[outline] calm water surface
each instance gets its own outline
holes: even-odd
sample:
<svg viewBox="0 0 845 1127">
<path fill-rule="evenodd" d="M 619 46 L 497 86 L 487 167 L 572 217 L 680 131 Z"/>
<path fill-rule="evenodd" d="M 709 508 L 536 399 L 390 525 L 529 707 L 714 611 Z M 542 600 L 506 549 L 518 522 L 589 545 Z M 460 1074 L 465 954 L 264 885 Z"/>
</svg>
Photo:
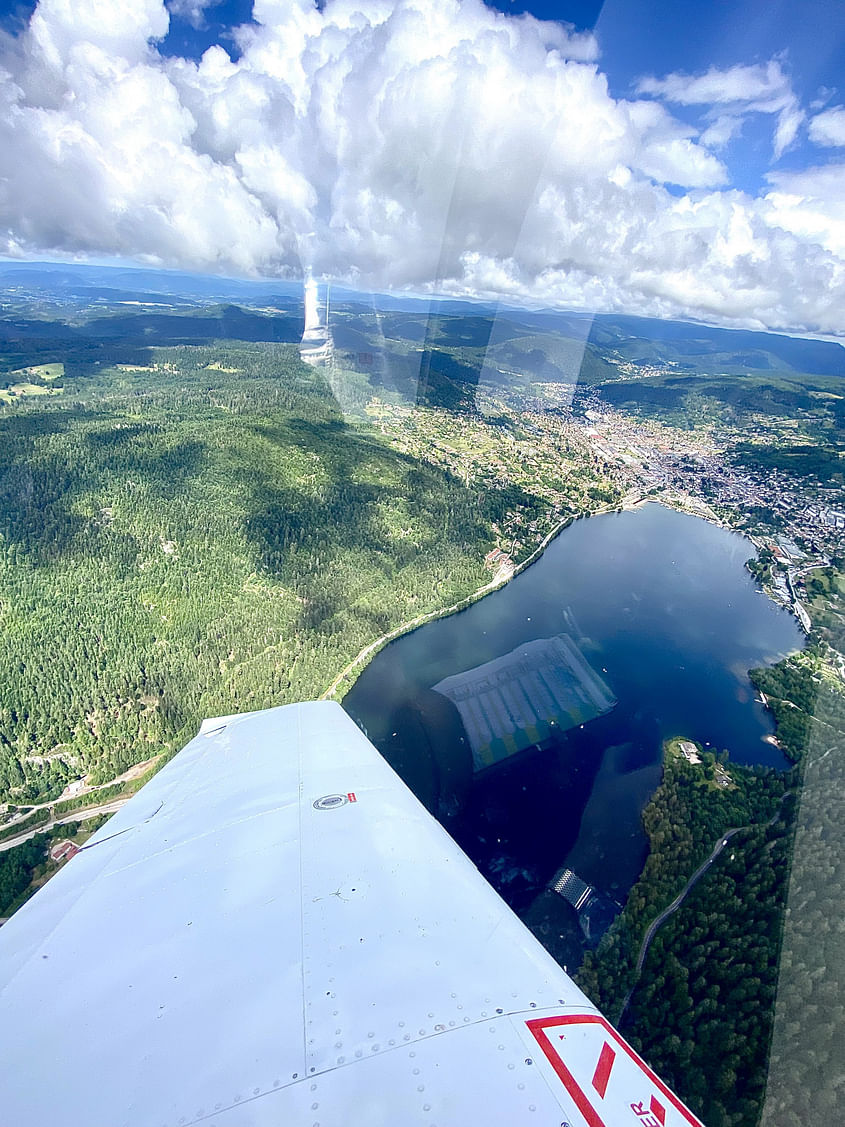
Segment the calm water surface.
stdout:
<svg viewBox="0 0 845 1127">
<path fill-rule="evenodd" d="M 756 699 L 746 671 L 800 648 L 804 639 L 793 617 L 765 598 L 742 565 L 755 551 L 745 538 L 655 503 L 636 510 L 578 521 L 563 532 L 538 561 L 502 589 L 457 615 L 434 622 L 390 644 L 364 671 L 342 703 L 414 791 L 438 816 L 508 901 L 525 916 L 556 871 L 565 864 L 591 883 L 622 901 L 640 872 L 646 851 L 639 814 L 659 781 L 662 740 L 679 734 L 728 752 L 737 763 L 784 766 L 784 758 L 765 738 L 773 733 L 773 721 Z M 455 705 L 431 688 L 443 679 L 510 653 L 526 642 L 559 634 L 569 635 L 618 701 L 611 712 L 548 739 L 484 772 L 474 772 L 467 734 Z"/>
</svg>

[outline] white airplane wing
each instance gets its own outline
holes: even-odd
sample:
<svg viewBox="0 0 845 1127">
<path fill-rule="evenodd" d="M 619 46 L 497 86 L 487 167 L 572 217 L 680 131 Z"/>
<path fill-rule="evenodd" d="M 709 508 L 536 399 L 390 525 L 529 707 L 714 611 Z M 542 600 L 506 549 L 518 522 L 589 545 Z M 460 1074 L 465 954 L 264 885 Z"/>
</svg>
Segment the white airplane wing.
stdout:
<svg viewBox="0 0 845 1127">
<path fill-rule="evenodd" d="M 678 1127 L 699 1122 L 632 1051 L 538 943 L 336 703 L 311 703 L 205 722 L 198 736 L 112 818 L 0 932 L 0 1119 L 15 1127 L 179 1127 L 208 1122 L 217 1127 L 454 1127 L 534 1124 L 544 1127 Z"/>
</svg>

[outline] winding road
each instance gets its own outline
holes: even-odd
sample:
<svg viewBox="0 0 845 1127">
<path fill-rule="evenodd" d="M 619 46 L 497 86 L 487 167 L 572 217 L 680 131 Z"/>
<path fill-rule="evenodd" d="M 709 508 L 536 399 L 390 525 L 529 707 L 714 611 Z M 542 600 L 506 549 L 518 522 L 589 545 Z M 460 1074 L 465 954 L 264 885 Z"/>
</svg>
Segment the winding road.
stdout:
<svg viewBox="0 0 845 1127">
<path fill-rule="evenodd" d="M 634 980 L 626 995 L 616 1022 L 617 1028 L 621 1023 L 639 979 L 651 943 L 656 933 L 668 917 L 678 909 L 690 891 L 735 835 L 744 831 L 759 828 L 766 828 L 774 823 L 780 815 L 783 802 L 792 791 L 787 791 L 782 797 L 775 814 L 765 823 L 753 823 L 726 831 L 719 839 L 708 858 L 697 868 L 681 891 L 675 898 L 653 921 L 644 935 L 636 963 Z"/>
</svg>

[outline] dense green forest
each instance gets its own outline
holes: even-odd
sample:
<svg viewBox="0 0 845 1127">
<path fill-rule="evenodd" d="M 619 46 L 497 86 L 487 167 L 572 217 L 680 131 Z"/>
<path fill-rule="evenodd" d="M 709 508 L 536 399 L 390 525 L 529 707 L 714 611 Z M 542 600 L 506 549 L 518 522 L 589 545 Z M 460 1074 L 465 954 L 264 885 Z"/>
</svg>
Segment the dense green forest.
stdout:
<svg viewBox="0 0 845 1127">
<path fill-rule="evenodd" d="M 781 718 L 797 714 L 798 722 L 791 726 L 792 749 L 799 754 L 802 781 L 791 861 L 763 1126 L 768 1127 L 799 1127 L 809 1122 L 837 1123 L 841 1112 L 839 1086 L 830 1079 L 842 1074 L 842 1045 L 845 1041 L 845 1009 L 839 985 L 845 980 L 845 924 L 841 910 L 845 893 L 845 851 L 842 844 L 845 821 L 845 696 L 840 679 L 824 667 L 825 646 L 794 656 L 771 669 L 755 671 L 754 679 L 767 694 L 781 725 Z"/>
<path fill-rule="evenodd" d="M 828 1080 L 845 1033 L 845 1009 L 836 994 L 845 970 L 840 906 L 845 890 L 841 830 L 845 817 L 845 692 L 829 669 L 827 648 L 821 643 L 751 675 L 778 720 L 778 740 L 797 765 L 788 772 L 741 769 L 721 757 L 736 788 L 713 787 L 714 760 L 705 755 L 702 768 L 668 756 L 661 785 L 643 814 L 651 848 L 642 876 L 633 889 L 623 913 L 595 953 L 587 954 L 578 982 L 613 1019 L 622 1018 L 621 1031 L 709 1127 L 755 1127 L 762 1115 L 765 1127 L 794 1127 L 818 1118 L 820 1099 L 835 1113 L 836 1093 Z M 634 968 L 646 928 L 674 898 L 726 829 L 749 826 L 737 834 L 654 936 L 639 979 Z"/>
<path fill-rule="evenodd" d="M 360 648 L 409 617 L 458 601 L 490 578 L 482 559 L 494 542 L 493 524 L 515 509 L 533 517 L 543 504 L 511 485 L 478 493 L 442 469 L 400 453 L 368 426 L 346 423 L 323 373 L 300 362 L 296 347 L 269 343 L 221 343 L 135 350 L 136 363 L 80 364 L 55 397 L 21 397 L 0 410 L 0 761 L 0 799 L 23 803 L 56 798 L 68 779 L 89 771 L 93 782 L 104 782 L 158 749 L 175 750 L 194 734 L 201 718 L 318 696 Z"/>
<path fill-rule="evenodd" d="M 784 897 L 791 845 L 792 809 L 771 826 L 736 836 L 682 905 L 657 933 L 651 945 L 641 979 L 626 1013 L 623 1031 L 668 1084 L 681 1093 L 709 1127 L 752 1126 L 758 1122 L 765 1091 L 774 999 L 776 994 Z"/>
<path fill-rule="evenodd" d="M 752 1127 L 759 1119 L 765 1083 L 792 812 L 788 791 L 796 782 L 790 775 L 769 769 L 741 768 L 719 757 L 731 780 L 729 787 L 718 785 L 716 757 L 706 753 L 700 766 L 667 752 L 662 783 L 643 813 L 650 849 L 643 873 L 632 891 L 623 912 L 595 952 L 588 953 L 578 975 L 579 984 L 613 1021 L 622 1018 L 621 1031 L 709 1127 Z M 671 903 L 727 830 L 744 827 L 654 936 L 639 979 L 635 965 L 648 925 Z"/>
<path fill-rule="evenodd" d="M 843 483 L 843 472 L 845 465 L 842 452 L 838 446 L 801 444 L 795 445 L 771 446 L 752 443 L 737 443 L 734 449 L 734 459 L 738 464 L 759 470 L 767 471 L 776 470 L 801 477 L 808 477 L 815 481 Z"/>
<path fill-rule="evenodd" d="M 631 415 L 655 419 L 684 431 L 698 428 L 741 427 L 756 438 L 787 435 L 794 440 L 791 461 L 772 452 L 770 447 L 741 442 L 737 451 L 739 464 L 757 468 L 769 465 L 796 473 L 812 473 L 817 464 L 825 481 L 838 473 L 836 446 L 845 417 L 845 403 L 840 394 L 842 378 L 778 370 L 764 371 L 743 369 L 735 365 L 736 371 L 706 374 L 696 370 L 663 371 L 658 374 L 619 376 L 599 383 L 602 400 Z M 767 451 L 771 452 L 771 462 L 767 461 Z"/>
</svg>

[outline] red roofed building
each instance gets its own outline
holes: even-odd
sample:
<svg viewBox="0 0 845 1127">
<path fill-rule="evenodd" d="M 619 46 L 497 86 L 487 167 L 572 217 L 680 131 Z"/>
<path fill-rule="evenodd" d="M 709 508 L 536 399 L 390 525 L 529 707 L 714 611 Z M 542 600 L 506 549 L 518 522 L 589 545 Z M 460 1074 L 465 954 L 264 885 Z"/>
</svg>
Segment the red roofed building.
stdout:
<svg viewBox="0 0 845 1127">
<path fill-rule="evenodd" d="M 52 847 L 50 851 L 50 856 L 52 860 L 57 862 L 71 857 L 80 851 L 78 847 L 69 840 L 65 839 Z"/>
</svg>

